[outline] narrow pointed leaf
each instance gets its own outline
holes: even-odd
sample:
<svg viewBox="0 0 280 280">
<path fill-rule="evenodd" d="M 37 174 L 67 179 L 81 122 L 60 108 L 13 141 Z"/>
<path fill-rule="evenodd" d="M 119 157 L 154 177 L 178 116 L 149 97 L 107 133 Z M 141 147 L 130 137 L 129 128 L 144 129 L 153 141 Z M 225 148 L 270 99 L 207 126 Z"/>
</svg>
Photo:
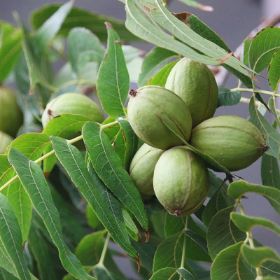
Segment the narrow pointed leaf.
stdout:
<svg viewBox="0 0 280 280">
<path fill-rule="evenodd" d="M 230 220 L 230 214 L 233 210 L 233 207 L 228 207 L 217 212 L 211 221 L 208 228 L 207 237 L 207 242 L 209 253 L 213 260 L 219 252 L 225 248 L 229 246 L 246 238 L 245 234 L 238 229 Z"/>
<path fill-rule="evenodd" d="M 93 34 L 90 30 L 80 27 L 78 27 L 71 30 L 68 36 L 67 40 L 68 52 L 69 60 L 74 71 L 78 74 L 79 60 L 83 54 L 90 54 L 93 59 L 90 61 L 94 61 L 99 64 L 102 61 L 104 53 L 104 49 L 102 45 L 97 36 Z"/>
<path fill-rule="evenodd" d="M 97 280 L 114 280 L 114 278 L 111 274 L 107 269 L 107 268 L 102 265 L 99 264 L 95 266 L 93 270 L 94 270 L 95 275 L 97 278 Z"/>
<path fill-rule="evenodd" d="M 196 280 L 196 278 L 191 272 L 184 268 L 179 268 L 177 271 L 177 272 L 183 279 L 184 280 Z"/>
<path fill-rule="evenodd" d="M 60 137 L 51 137 L 54 149 L 57 157 L 67 172 L 72 181 L 84 197 L 94 210 L 99 219 L 112 235 L 113 239 L 123 247 L 130 255 L 135 256 L 136 252 L 130 243 L 127 230 L 124 222 L 121 208 L 118 202 L 106 189 L 95 173 L 90 174 L 83 158 L 79 150 Z"/>
<path fill-rule="evenodd" d="M 242 254 L 248 263 L 254 267 L 259 267 L 264 263 L 268 261 L 272 261 L 278 263 L 280 263 L 280 257 L 277 253 L 277 252 L 268 247 L 262 247 L 252 248 L 247 245 L 244 244 L 241 248 Z"/>
<path fill-rule="evenodd" d="M 247 264 L 242 257 L 241 251 L 241 247 L 244 242 L 239 242 L 228 247 L 221 251 L 216 257 L 212 265 L 211 270 L 211 280 L 225 280 L 223 279 L 239 280 L 243 279 L 250 280 L 255 280 L 255 276 L 254 272 Z"/>
<path fill-rule="evenodd" d="M 144 59 L 138 81 L 138 85 L 140 86 L 144 86 L 155 74 L 159 72 L 161 68 L 173 58 L 177 56 L 174 52 L 162 48 L 156 47 L 155 47 L 148 53 L 147 54 Z"/>
<path fill-rule="evenodd" d="M 262 182 L 264 185 L 276 187 L 276 188 L 280 189 L 280 171 L 278 161 L 276 158 L 266 154 L 265 153 L 262 157 L 261 168 Z"/>
<path fill-rule="evenodd" d="M 1 41 L 0 48 L 0 59 L 1 63 L 0 68 L 0 82 L 2 83 L 8 76 L 12 70 L 15 65 L 17 60 L 18 60 L 21 48 L 22 34 L 21 30 L 18 28 L 16 28 L 9 24 L 5 22 L 1 21 L 0 26 Z"/>
<path fill-rule="evenodd" d="M 11 149 L 9 156 L 9 160 L 15 169 L 21 181 L 21 182 L 29 196 L 35 209 L 43 221 L 53 241 L 59 252 L 61 262 L 66 270 L 79 280 L 94 279 L 94 278 L 88 275 L 77 258 L 70 250 L 65 243 L 62 231 L 60 219 L 58 211 L 54 204 L 48 184 L 40 167 L 35 163 L 27 159 L 24 155 L 13 149 Z"/>
<path fill-rule="evenodd" d="M 210 41 L 205 39 L 194 31 L 187 25 L 175 17 L 166 7 L 161 0 L 146 0 L 139 2 L 132 0 L 127 0 L 126 3 L 127 13 L 129 17 L 127 17 L 127 27 L 133 32 L 138 35 L 141 34 L 141 37 L 159 46 L 162 40 L 163 40 L 162 44 L 166 44 L 163 47 L 171 50 L 190 58 L 206 64 L 220 64 L 224 63 L 240 73 L 249 76 L 248 71 L 244 65 L 233 56 L 229 56 L 227 51 Z M 177 51 L 175 48 L 180 41 L 186 43 Z M 182 54 L 184 47 L 191 48 L 192 51 L 188 50 L 186 54 Z M 156 42 L 152 41 L 153 36 L 158 36 Z M 178 38 L 179 40 L 172 38 L 172 35 Z M 164 37 L 169 42 L 164 42 Z M 167 44 L 172 44 L 171 49 Z M 138 4 L 138 11 L 135 10 Z M 170 34 L 163 31 L 167 30 Z M 140 29 L 143 25 L 143 30 Z M 168 38 L 166 37 L 171 37 L 172 39 Z"/>
<path fill-rule="evenodd" d="M 127 41 L 134 40 L 138 39 L 126 29 L 122 21 L 114 18 L 99 14 L 90 12 L 84 9 L 76 7 L 73 7 L 60 28 L 59 35 L 66 36 L 70 30 L 76 27 L 82 27 L 86 28 L 90 30 L 99 37 L 101 41 L 106 41 L 106 29 L 103 22 L 111 22 L 116 30 L 120 35 L 122 39 Z M 45 21 L 53 15 L 62 5 L 56 4 L 49 4 L 51 5 L 46 5 L 37 10 L 32 14 L 31 19 L 32 26 L 36 29 L 38 29 L 43 25 Z"/>
<path fill-rule="evenodd" d="M 137 5 L 135 0 L 126 0 L 126 26 L 128 30 L 142 39 L 147 41 L 159 47 L 172 51 L 189 58 L 206 64 L 219 64 L 218 60 L 205 55 L 199 53 L 187 45 L 177 40 L 171 35 L 165 32 L 161 29 L 152 21 L 146 17 L 144 13 Z"/>
<path fill-rule="evenodd" d="M 259 72 L 266 68 L 269 64 L 274 53 L 280 49 L 280 31 L 279 27 L 269 27 L 260 31 L 250 42 L 248 49 L 248 64 L 254 71 Z"/>
<path fill-rule="evenodd" d="M 58 32 L 71 9 L 74 1 L 70 1 L 60 7 L 53 15 L 46 20 L 42 26 L 38 29 L 36 34 L 35 35 L 35 39 L 39 45 L 40 50 L 41 49 L 46 48 L 48 44 L 54 37 Z"/>
<path fill-rule="evenodd" d="M 163 87 L 165 87 L 166 82 L 169 75 L 171 71 L 175 65 L 177 61 L 172 61 L 167 64 L 155 75 L 148 81 L 149 86 L 150 85 L 157 85 Z"/>
<path fill-rule="evenodd" d="M 137 150 L 138 144 L 138 139 L 136 135 L 132 129 L 128 121 L 120 118 L 119 122 L 121 129 L 120 137 L 122 138 L 122 142 L 121 143 L 123 147 L 123 153 L 122 158 L 124 165 L 124 166 L 128 171 L 130 164 L 130 163 L 134 155 Z M 114 148 L 116 148 L 115 145 Z"/>
<path fill-rule="evenodd" d="M 21 245 L 22 243 L 22 239 L 20 229 L 18 223 L 14 214 L 8 202 L 8 199 L 4 195 L 0 194 L 0 255 L 5 255 L 3 262 L 1 257 L 1 266 L 5 269 L 10 272 L 15 276 L 23 280 L 27 280 L 31 279 L 30 274 L 28 270 L 25 262 Z"/>
<path fill-rule="evenodd" d="M 253 229 L 254 227 L 259 226 L 266 228 L 280 235 L 280 228 L 278 225 L 271 221 L 267 219 L 261 217 L 257 217 L 239 214 L 239 213 L 234 212 L 232 213 L 231 214 L 231 219 L 236 226 L 242 231 L 245 232 L 247 232 Z"/>
<path fill-rule="evenodd" d="M 32 214 L 32 204 L 28 195 L 18 179 L 14 183 L 5 190 L 4 189 L 4 193 L 8 198 L 9 202 L 18 220 L 22 233 L 23 238 L 23 242 L 27 240 L 31 224 Z M 10 148 L 14 148 L 18 150 L 30 159 L 34 160 L 40 157 L 44 153 L 46 148 L 50 144 L 48 136 L 42 133 L 27 133 L 19 136 L 11 143 Z M 5 179 L 6 180 L 11 178 L 15 175 L 14 171 L 10 169 Z M 0 178 L 0 186 L 2 181 Z"/>
<path fill-rule="evenodd" d="M 173 280 L 179 280 L 180 276 L 177 273 L 176 268 L 170 267 L 166 267 L 157 271 L 153 274 L 149 280 L 160 280 L 164 279 Z"/>
<path fill-rule="evenodd" d="M 278 50 L 273 56 L 270 63 L 269 67 L 268 78 L 270 86 L 273 90 L 277 91 L 280 80 L 280 75 L 279 71 L 280 63 L 280 51 Z M 280 48 L 280 43 L 279 46 Z"/>
<path fill-rule="evenodd" d="M 97 93 L 103 108 L 106 113 L 113 117 L 119 117 L 125 115 L 124 103 L 127 98 L 129 87 L 129 75 L 126 64 L 122 48 L 120 42 L 120 37 L 108 22 L 106 24 L 108 35 L 107 51 L 99 69 L 97 83 Z"/>
<path fill-rule="evenodd" d="M 127 172 L 123 167 L 120 158 L 115 153 L 107 136 L 97 124 L 87 122 L 83 128 L 83 138 L 90 157 L 91 161 L 96 172 L 101 179 L 106 185 L 122 203 L 127 210 L 132 213 L 144 229 L 147 229 L 148 224 L 145 209 L 140 195 L 132 180 Z"/>
<path fill-rule="evenodd" d="M 266 152 L 270 155 L 271 155 L 277 159 L 279 159 L 280 157 L 280 135 L 278 131 L 269 123 L 267 119 L 262 116 L 258 110 L 255 105 L 255 98 L 253 97 L 250 102 L 249 108 L 249 112 L 250 112 L 252 122 L 262 131 L 265 136 L 267 140 L 267 145 L 269 146 L 269 150 Z"/>
<path fill-rule="evenodd" d="M 251 192 L 256 193 L 263 196 L 267 199 L 277 212 L 280 213 L 280 190 L 273 187 L 263 186 L 261 185 L 251 184 L 245 181 L 241 180 L 233 182 L 229 186 L 228 191 L 228 195 L 229 195 L 235 199 L 241 198 L 245 193 Z"/>
<path fill-rule="evenodd" d="M 231 51 L 230 48 L 229 48 L 221 37 L 205 23 L 199 18 L 196 15 L 192 14 L 186 14 L 186 18 L 184 21 L 185 23 L 189 25 L 192 30 L 193 30 L 201 36 L 206 39 L 214 43 L 219 46 L 225 50 L 229 52 Z"/>
</svg>

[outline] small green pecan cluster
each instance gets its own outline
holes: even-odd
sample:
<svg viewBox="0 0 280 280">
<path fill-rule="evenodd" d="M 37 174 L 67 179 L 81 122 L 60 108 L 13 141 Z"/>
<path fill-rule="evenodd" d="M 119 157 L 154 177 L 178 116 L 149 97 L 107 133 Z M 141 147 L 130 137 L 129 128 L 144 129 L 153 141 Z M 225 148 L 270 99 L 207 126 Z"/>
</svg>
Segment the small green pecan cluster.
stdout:
<svg viewBox="0 0 280 280">
<path fill-rule="evenodd" d="M 183 57 L 174 67 L 169 74 L 165 87 L 153 86 L 147 86 L 131 91 L 131 96 L 128 105 L 128 119 L 136 135 L 145 143 L 136 153 L 130 167 L 130 174 L 145 199 L 155 195 L 158 200 L 172 215 L 187 215 L 192 213 L 200 207 L 206 198 L 208 190 L 208 170 L 203 160 L 192 152 L 185 146 L 186 141 L 202 153 L 208 156 L 230 171 L 235 171 L 248 167 L 262 155 L 266 149 L 266 142 L 261 132 L 252 123 L 238 116 L 223 116 L 213 117 L 217 107 L 218 89 L 213 73 L 204 65 Z M 174 128 L 178 133 L 171 130 L 170 126 Z"/>
</svg>

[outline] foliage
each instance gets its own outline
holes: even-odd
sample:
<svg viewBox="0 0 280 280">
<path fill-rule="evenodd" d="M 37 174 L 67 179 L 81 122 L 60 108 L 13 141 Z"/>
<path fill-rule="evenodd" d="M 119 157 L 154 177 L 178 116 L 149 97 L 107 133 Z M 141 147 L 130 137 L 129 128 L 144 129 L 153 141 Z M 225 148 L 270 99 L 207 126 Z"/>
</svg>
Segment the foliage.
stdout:
<svg viewBox="0 0 280 280">
<path fill-rule="evenodd" d="M 47 5 L 34 12 L 31 17 L 32 29 L 28 29 L 18 17 L 16 27 L 4 22 L 0 22 L 0 82 L 6 86 L 16 85 L 17 96 L 25 117 L 25 121 L 17 136 L 0 156 L 0 279 L 41 279 L 45 280 L 66 279 L 126 279 L 116 262 L 117 257 L 129 258 L 138 270 L 140 279 L 203 279 L 223 280 L 228 278 L 239 280 L 280 278 L 280 255 L 274 249 L 263 245 L 253 237 L 253 228 L 260 227 L 280 236 L 280 226 L 264 217 L 249 216 L 244 210 L 243 201 L 250 192 L 264 197 L 276 212 L 280 214 L 280 174 L 279 170 L 280 146 L 280 111 L 276 104 L 279 96 L 280 29 L 276 27 L 265 28 L 254 37 L 244 41 L 243 62 L 235 57 L 222 38 L 195 15 L 185 13 L 172 14 L 162 0 L 122 0 L 126 13 L 126 23 L 109 17 L 95 14 L 73 6 L 72 1 L 62 5 Z M 131 83 L 137 81 L 138 86 L 151 85 L 164 86 L 168 75 L 181 55 L 219 69 L 229 71 L 245 87 L 227 88 L 224 83 L 219 89 L 218 106 L 231 106 L 242 103 L 247 104 L 251 120 L 264 134 L 269 148 L 263 156 L 261 162 L 262 186 L 240 179 L 212 158 L 204 154 L 184 141 L 186 147 L 204 160 L 209 169 L 222 172 L 218 174 L 210 171 L 210 187 L 207 202 L 191 216 L 183 217 L 171 216 L 155 199 L 143 200 L 134 182 L 129 175 L 130 162 L 141 143 L 126 118 L 126 106 Z M 67 114 L 54 117 L 43 130 L 39 120 L 46 105 L 52 98 L 69 92 L 88 95 L 100 103 L 106 117 L 103 123 L 90 122 L 85 116 Z M 153 44 L 154 48 L 145 55 L 142 50 L 123 44 L 140 39 Z M 267 71 L 267 80 L 272 90 L 260 90 L 256 81 L 263 69 Z M 177 126 L 167 116 L 162 116 L 161 122 L 173 133 L 180 136 Z M 208 11 L 212 8 L 193 0 L 181 0 L 184 4 Z M 250 98 L 242 97 L 243 92 L 251 93 Z M 56 72 L 53 65 L 62 65 Z M 270 99 L 260 98 L 267 95 Z"/>
</svg>

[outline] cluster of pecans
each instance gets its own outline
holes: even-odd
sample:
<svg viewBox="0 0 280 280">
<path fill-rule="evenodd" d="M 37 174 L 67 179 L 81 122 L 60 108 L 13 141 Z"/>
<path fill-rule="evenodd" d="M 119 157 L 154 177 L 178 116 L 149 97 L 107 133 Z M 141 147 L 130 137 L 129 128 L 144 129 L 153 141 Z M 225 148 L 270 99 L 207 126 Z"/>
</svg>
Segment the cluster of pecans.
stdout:
<svg viewBox="0 0 280 280">
<path fill-rule="evenodd" d="M 208 188 L 208 170 L 203 160 L 192 152 L 185 144 L 189 143 L 203 154 L 211 158 L 230 171 L 235 171 L 248 167 L 262 155 L 266 149 L 266 142 L 261 132 L 252 123 L 241 117 L 228 115 L 213 117 L 217 108 L 218 88 L 214 76 L 206 65 L 183 58 L 175 64 L 168 77 L 164 87 L 154 86 L 146 86 L 133 91 L 128 104 L 128 119 L 135 133 L 144 143 L 136 153 L 131 163 L 130 173 L 144 199 L 149 198 L 155 194 L 158 200 L 172 215 L 187 215 L 192 213 L 200 207 L 207 196 Z M 178 133 L 171 130 L 170 126 L 174 127 Z"/>
</svg>

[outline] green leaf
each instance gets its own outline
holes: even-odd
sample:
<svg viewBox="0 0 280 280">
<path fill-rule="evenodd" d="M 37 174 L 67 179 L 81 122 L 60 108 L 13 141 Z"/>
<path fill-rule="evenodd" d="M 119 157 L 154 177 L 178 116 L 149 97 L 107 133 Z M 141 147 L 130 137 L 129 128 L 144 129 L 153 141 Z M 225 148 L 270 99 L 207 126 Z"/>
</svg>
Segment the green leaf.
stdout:
<svg viewBox="0 0 280 280">
<path fill-rule="evenodd" d="M 277 126 L 279 127 L 280 125 L 280 110 L 278 108 L 277 100 L 275 96 L 271 96 L 271 98 L 269 98 L 268 103 L 268 108 L 272 111 L 270 112 L 274 115 L 275 119 L 275 124 L 273 125 L 274 127 Z"/>
<path fill-rule="evenodd" d="M 68 244 L 72 246 L 72 247 L 76 246 L 81 239 L 87 232 L 87 228 L 85 225 L 85 219 L 84 214 L 76 210 L 78 209 L 63 196 L 65 196 L 63 192 L 60 194 L 58 190 L 53 186 L 50 185 L 51 189 L 52 196 L 55 204 L 58 210 L 60 216 L 63 233 Z"/>
<path fill-rule="evenodd" d="M 269 220 L 261 217 L 257 217 L 239 214 L 239 213 L 234 212 L 232 213 L 231 214 L 231 219 L 233 222 L 241 231 L 246 232 L 251 231 L 254 227 L 259 226 L 264 227 L 272 231 L 273 231 L 279 235 L 280 235 L 280 227 L 276 224 Z"/>
<path fill-rule="evenodd" d="M 17 180 L 5 190 L 4 193 L 7 197 L 12 208 L 16 216 L 22 232 L 23 242 L 27 240 L 31 224 L 32 214 L 32 204 L 30 198 L 21 184 L 19 180 Z M 14 148 L 30 159 L 35 160 L 41 156 L 44 152 L 47 146 L 50 142 L 48 136 L 42 133 L 29 133 L 18 136 L 11 144 L 9 149 Z M 11 178 L 16 174 L 11 169 L 9 178 Z"/>
<path fill-rule="evenodd" d="M 129 234 L 133 240 L 138 241 L 140 235 L 137 227 L 130 215 L 124 208 L 122 212 L 127 229 L 129 233 Z"/>
<path fill-rule="evenodd" d="M 164 279 L 173 280 L 179 280 L 179 275 L 177 273 L 176 268 L 169 267 L 165 267 L 157 271 L 153 274 L 149 280 L 160 280 Z"/>
<path fill-rule="evenodd" d="M 49 121 L 46 127 L 45 127 L 43 131 L 46 135 L 51 136 L 57 136 L 68 139 L 77 136 L 78 133 L 82 131 L 82 128 L 84 124 L 88 121 L 90 120 L 84 116 L 67 114 L 63 114 L 65 115 L 58 116 Z M 51 172 L 54 167 L 56 163 L 56 159 L 55 155 L 53 155 L 44 160 L 44 172 L 47 174 Z M 51 145 L 49 145 L 49 149 L 45 151 L 47 152 L 52 150 L 52 149 Z"/>
<path fill-rule="evenodd" d="M 280 174 L 278 160 L 270 155 L 264 154 L 262 157 L 261 167 L 261 171 L 262 181 L 263 185 L 272 186 L 277 188 L 280 189 Z"/>
<path fill-rule="evenodd" d="M 29 248 L 36 263 L 36 267 L 38 271 L 38 276 L 40 280 L 56 279 L 60 276 L 62 278 L 65 272 L 59 263 L 59 259 L 53 247 L 44 235 L 46 232 L 43 233 L 42 231 L 45 231 L 45 228 L 41 228 L 37 223 L 36 219 L 34 219 L 32 225 L 29 236 L 28 243 Z"/>
<path fill-rule="evenodd" d="M 218 107 L 221 106 L 230 106 L 235 105 L 239 103 L 241 99 L 241 95 L 240 92 L 233 92 L 226 88 L 219 88 L 218 101 Z"/>
<path fill-rule="evenodd" d="M 180 238 L 183 234 L 177 234 L 173 236 L 166 239 L 160 243 L 154 255 L 153 264 L 153 269 L 152 269 L 154 273 L 159 270 L 166 267 L 179 267 L 180 263 L 181 260 L 179 255 L 175 252 L 176 243 L 179 242 Z"/>
<path fill-rule="evenodd" d="M 80 27 L 78 27 L 71 30 L 69 34 L 67 39 L 68 53 L 69 60 L 71 64 L 73 70 L 77 73 L 79 68 L 79 63 L 81 63 L 81 55 L 90 55 L 92 59 L 89 61 L 93 61 L 99 64 L 102 60 L 104 55 L 104 50 L 103 46 L 96 35 L 94 35 L 90 30 Z"/>
<path fill-rule="evenodd" d="M 36 42 L 38 45 L 38 49 L 42 50 L 45 49 L 58 32 L 70 11 L 72 7 L 74 1 L 70 1 L 60 7 L 54 14 L 49 17 L 37 31 L 35 34 L 34 38 Z"/>
<path fill-rule="evenodd" d="M 0 279 L 3 280 L 18 280 L 18 278 L 14 276 L 5 270 L 6 269 L 0 268 Z"/>
<path fill-rule="evenodd" d="M 46 134 L 42 133 L 38 133 L 32 132 L 33 133 L 29 133 L 23 134 L 19 136 L 11 143 L 10 148 L 14 148 L 18 150 L 24 155 L 30 159 L 35 160 L 41 156 L 44 152 L 49 143 L 50 143 L 49 138 Z"/>
<path fill-rule="evenodd" d="M 278 88 L 279 83 L 280 79 L 279 69 L 280 65 L 280 51 L 278 51 L 273 54 L 273 55 L 269 65 L 268 78 L 270 87 L 274 90 L 276 91 Z M 280 41 L 279 43 L 279 48 L 280 46 Z"/>
<path fill-rule="evenodd" d="M 8 199 L 12 209 L 16 217 L 20 227 L 22 235 L 22 241 L 25 242 L 28 238 L 29 233 L 31 224 L 32 214 L 32 204 L 28 195 L 22 186 L 21 183 L 17 180 L 16 182 L 12 184 L 3 192 Z"/>
<path fill-rule="evenodd" d="M 164 218 L 164 233 L 165 237 L 169 237 L 176 234 L 180 232 L 184 229 L 186 220 L 185 217 L 179 217 L 172 215 L 171 215 L 167 212 L 166 211 Z"/>
<path fill-rule="evenodd" d="M 153 273 L 160 269 L 166 267 L 174 267 L 178 268 L 180 265 L 183 247 L 184 247 L 184 237 L 185 239 L 185 249 L 187 253 L 187 258 L 198 261 L 210 261 L 207 250 L 206 243 L 203 239 L 191 230 L 186 230 L 188 231 L 183 231 L 166 239 L 160 243 L 155 253 L 153 263 Z"/>
<path fill-rule="evenodd" d="M 64 21 L 60 30 L 60 35 L 67 36 L 70 30 L 76 27 L 82 27 L 86 28 L 90 30 L 99 37 L 101 41 L 106 41 L 106 29 L 103 22 L 111 22 L 114 26 L 115 29 L 120 35 L 123 40 L 137 40 L 137 38 L 128 31 L 125 27 L 122 21 L 106 16 L 92 13 L 88 11 L 74 6 Z M 56 4 L 52 4 L 50 5 L 46 5 L 35 11 L 32 15 L 31 20 L 32 26 L 36 29 L 40 28 L 45 21 L 51 16 L 59 9 L 60 5 Z"/>
<path fill-rule="evenodd" d="M 145 243 L 141 242 L 143 243 L 133 241 L 133 244 L 137 251 L 139 255 L 139 257 L 141 261 L 141 266 L 146 270 L 149 272 L 149 276 L 152 269 L 154 255 L 158 245 L 158 241 L 156 237 L 152 235 L 149 241 L 150 242 Z"/>
<path fill-rule="evenodd" d="M 6 22 L 0 21 L 0 59 L 1 63 L 0 68 L 0 83 L 2 83 L 8 76 L 13 69 L 19 57 L 20 51 L 21 49 L 22 33 L 20 29 L 14 27 Z"/>
<path fill-rule="evenodd" d="M 92 207 L 88 204 L 86 208 L 86 214 L 87 222 L 89 226 L 96 230 L 97 229 L 99 229 L 103 227 L 102 223 L 100 221 L 94 211 Z"/>
<path fill-rule="evenodd" d="M 1 263 L 0 266 L 2 267 L 15 276 L 21 279 L 31 279 L 30 275 L 25 262 L 22 249 L 21 247 L 22 243 L 22 239 L 20 229 L 16 218 L 12 211 L 7 199 L 4 195 L 0 194 L 0 248 Z"/>
<path fill-rule="evenodd" d="M 264 263 L 268 261 L 272 261 L 275 262 L 280 263 L 280 256 L 275 251 L 268 247 L 262 247 L 252 248 L 247 245 L 243 244 L 241 248 L 242 254 L 246 260 L 251 266 L 255 267 L 259 267 Z"/>
<path fill-rule="evenodd" d="M 149 85 L 156 85 L 164 87 L 166 83 L 166 81 L 172 69 L 176 63 L 176 61 L 172 61 L 163 67 L 156 75 L 151 78 L 148 82 Z"/>
<path fill-rule="evenodd" d="M 119 200 L 120 200 L 130 213 L 132 213 L 144 229 L 147 229 L 148 223 L 142 200 L 137 188 L 128 174 L 123 167 L 121 161 L 114 151 L 112 147 L 109 139 L 99 126 L 96 124 L 88 122 L 83 128 L 83 135 L 84 141 L 94 168 L 100 178 Z"/>
<path fill-rule="evenodd" d="M 232 56 L 229 56 L 227 51 L 226 51 L 210 41 L 203 38 L 195 32 L 188 26 L 175 17 L 164 5 L 161 0 L 147 0 L 139 2 L 134 0 L 127 0 L 126 3 L 127 18 L 126 25 L 129 30 L 138 36 L 156 45 L 176 52 L 191 59 L 207 64 L 212 64 L 214 65 L 224 63 L 240 73 L 249 76 L 245 65 Z"/>
<path fill-rule="evenodd" d="M 279 279 L 280 272 L 280 268 L 279 263 L 276 263 L 274 262 L 269 261 L 267 262 L 261 266 L 261 271 L 262 269 L 263 274 L 272 277 L 276 277 L 274 278 Z M 264 278 L 265 280 L 265 277 Z"/>
<path fill-rule="evenodd" d="M 211 270 L 211 280 L 225 280 L 223 279 L 239 280 L 243 279 L 250 280 L 255 280 L 255 275 L 254 273 L 247 264 L 242 257 L 241 252 L 241 247 L 244 242 L 240 242 L 226 248 L 219 253 L 216 257 L 212 265 Z"/>
<path fill-rule="evenodd" d="M 260 72 L 268 66 L 274 53 L 280 49 L 280 27 L 270 27 L 262 30 L 248 43 L 248 64 L 255 72 Z"/>
<path fill-rule="evenodd" d="M 189 24 L 190 28 L 204 38 L 214 43 L 222 48 L 228 52 L 232 51 L 230 49 L 219 35 L 213 30 L 210 27 L 194 14 L 187 14 L 186 12 L 185 16 L 184 21 L 188 26 Z M 187 0 L 182 0 L 185 1 L 189 1 Z"/>
<path fill-rule="evenodd" d="M 85 265 L 91 267 L 95 265 L 99 262 L 102 252 L 104 245 L 104 236 L 106 233 L 105 229 L 102 231 L 98 231 L 87 235 L 81 240 L 76 249 L 76 254 L 84 266 Z M 124 279 L 124 277 L 116 265 L 112 257 L 112 253 L 109 249 L 106 253 L 106 258 L 105 256 L 104 264 L 105 266 L 110 268 L 110 272 L 114 273 L 114 277 L 117 276 L 116 279 Z"/>
<path fill-rule="evenodd" d="M 113 239 L 123 247 L 130 255 L 135 256 L 136 254 L 135 250 L 130 243 L 127 231 L 126 230 L 120 206 L 118 202 L 106 189 L 95 173 L 90 174 L 83 158 L 79 150 L 70 144 L 64 139 L 56 137 L 52 137 L 51 140 L 57 157 L 67 172 L 72 181 L 87 201 L 95 211 L 99 219 L 111 234 Z"/>
<path fill-rule="evenodd" d="M 99 264 L 95 266 L 93 270 L 94 270 L 95 276 L 96 276 L 98 280 L 114 280 L 113 276 L 111 274 L 104 265 Z"/>
<path fill-rule="evenodd" d="M 261 185 L 251 184 L 245 181 L 241 180 L 233 182 L 229 186 L 228 191 L 228 195 L 234 198 L 235 199 L 241 198 L 245 193 L 251 192 L 259 194 L 263 196 L 267 199 L 277 212 L 280 213 L 280 190 L 273 187 L 263 186 Z"/>
<path fill-rule="evenodd" d="M 23 96 L 28 96 L 29 92 L 30 84 L 29 75 L 26 61 L 24 55 L 23 51 L 21 51 L 19 57 L 19 58 L 14 68 L 14 71 L 15 83 L 18 90 Z"/>
<path fill-rule="evenodd" d="M 102 230 L 104 231 L 100 231 L 89 234 L 83 237 L 83 238 L 78 245 L 75 251 L 76 254 L 79 259 L 83 265 L 90 266 L 97 264 L 100 258 L 102 251 L 104 243 L 104 236 L 106 232 L 106 231 Z"/>
<path fill-rule="evenodd" d="M 130 82 L 133 83 L 137 83 L 141 70 L 143 61 L 143 50 L 139 49 L 129 45 L 123 45 L 122 47 L 124 54 L 128 71 L 129 72 Z"/>
<path fill-rule="evenodd" d="M 233 207 L 228 207 L 217 212 L 215 216 L 212 219 L 209 225 L 207 235 L 207 240 L 208 250 L 210 255 L 213 260 L 220 251 L 229 246 L 242 240 L 245 240 L 246 237 L 244 233 L 240 232 L 238 228 L 231 222 L 230 218 L 230 214 L 233 210 Z"/>
<path fill-rule="evenodd" d="M 84 124 L 88 121 L 90 120 L 86 118 L 86 117 L 78 115 L 64 114 L 59 116 L 58 116 L 49 121 L 46 127 L 44 128 L 43 133 L 44 133 L 49 136 L 58 136 L 64 138 L 70 138 L 77 135 L 77 133 L 82 131 L 82 128 Z"/>
<path fill-rule="evenodd" d="M 129 87 L 129 75 L 126 64 L 124 56 L 120 42 L 120 37 L 112 27 L 110 23 L 106 23 L 108 35 L 107 51 L 99 69 L 97 83 L 97 93 L 103 108 L 110 116 L 115 117 L 119 117 L 125 115 L 125 111 L 124 104 L 127 98 Z"/>
<path fill-rule="evenodd" d="M 223 209 L 233 205 L 235 201 L 227 195 L 227 184 L 221 179 L 215 175 L 211 172 L 209 172 L 209 181 L 210 187 L 209 194 L 207 194 L 211 197 L 209 201 L 205 207 L 202 214 L 202 219 L 204 224 L 209 225 L 210 222 L 217 212 Z"/>
<path fill-rule="evenodd" d="M 32 202 L 35 209 L 43 221 L 55 245 L 59 251 L 60 259 L 65 269 L 71 274 L 78 279 L 95 279 L 88 275 L 76 257 L 67 246 L 64 241 L 59 214 L 54 204 L 48 184 L 40 167 L 35 163 L 27 159 L 24 155 L 13 149 L 11 149 L 9 156 L 9 160 L 15 169 L 22 183 Z"/>
<path fill-rule="evenodd" d="M 118 134 L 116 141 L 114 141 L 113 145 L 115 150 L 118 154 L 123 162 L 123 165 L 127 171 L 129 169 L 130 163 L 138 147 L 138 139 L 136 135 L 132 129 L 128 121 L 124 119 L 119 119 L 120 128 L 121 128 Z"/>
<path fill-rule="evenodd" d="M 150 12 L 153 10 L 160 11 L 162 10 L 155 7 L 155 3 L 150 3 L 146 4 L 143 0 L 139 8 L 138 3 L 134 0 L 126 0 L 126 11 L 127 15 L 126 20 L 126 26 L 128 30 L 142 39 L 151 43 L 159 47 L 172 51 L 189 58 L 206 64 L 218 64 L 218 60 L 204 55 L 199 53 L 191 47 L 177 40 L 173 36 L 173 31 L 170 35 L 164 31 L 153 21 L 154 19 L 149 19 L 146 14 L 142 8 L 145 3 L 147 7 L 152 6 L 152 9 L 148 8 Z M 165 17 L 165 27 L 167 27 L 169 23 Z M 170 26 L 174 26 L 171 23 Z"/>
<path fill-rule="evenodd" d="M 29 80 L 28 84 L 24 78 L 19 80 L 23 83 L 23 88 L 25 91 L 26 98 L 34 113 L 39 117 L 41 106 L 47 103 L 49 99 L 50 95 L 50 91 L 54 91 L 54 87 L 51 84 L 53 74 L 53 70 L 51 68 L 49 58 L 47 55 L 43 55 L 41 50 L 35 39 L 23 25 L 20 21 L 20 24 L 23 30 L 23 42 L 22 47 L 24 55 L 24 61 L 20 61 L 23 65 L 21 70 L 28 69 L 28 76 Z"/>
<path fill-rule="evenodd" d="M 194 275 L 191 272 L 184 268 L 179 268 L 177 271 L 178 274 L 185 280 L 194 280 L 196 279 Z"/>
<path fill-rule="evenodd" d="M 186 249 L 188 253 L 188 258 L 193 260 L 202 261 L 209 261 L 211 260 L 208 253 L 206 240 L 196 233 L 191 230 L 187 230 L 185 233 L 186 245 Z M 176 245 L 177 249 L 178 247 L 178 252 L 180 252 L 180 257 L 182 254 L 182 245 L 180 246 L 178 242 Z"/>
<path fill-rule="evenodd" d="M 272 127 L 268 121 L 268 120 L 263 117 L 258 110 L 255 105 L 255 98 L 253 97 L 250 102 L 249 109 L 249 110 L 251 117 L 251 121 L 262 131 L 265 136 L 267 140 L 267 143 L 270 149 L 266 152 L 268 153 L 277 159 L 279 159 L 280 155 L 280 135 L 277 130 Z"/>
<path fill-rule="evenodd" d="M 162 48 L 156 47 L 149 52 L 147 54 L 144 59 L 142 66 L 141 72 L 139 76 L 138 83 L 139 86 L 143 86 L 148 83 L 149 80 L 160 71 L 160 69 L 176 56 L 178 56 L 173 52 Z"/>
</svg>

